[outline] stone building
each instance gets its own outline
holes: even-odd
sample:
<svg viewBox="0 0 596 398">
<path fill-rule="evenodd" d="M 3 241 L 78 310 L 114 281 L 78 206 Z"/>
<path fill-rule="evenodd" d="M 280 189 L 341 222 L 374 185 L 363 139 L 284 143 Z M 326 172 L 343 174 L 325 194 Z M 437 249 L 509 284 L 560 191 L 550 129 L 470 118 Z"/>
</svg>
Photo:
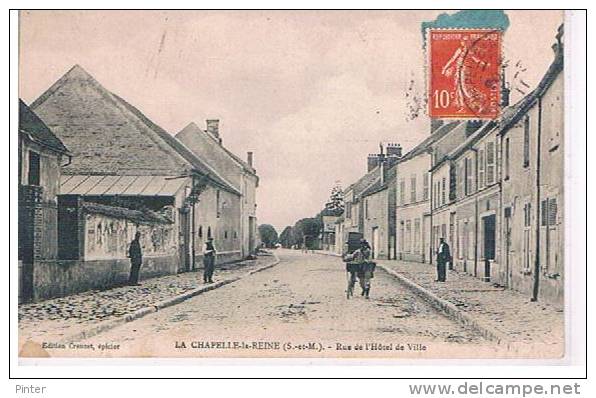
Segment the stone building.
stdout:
<svg viewBox="0 0 596 398">
<path fill-rule="evenodd" d="M 397 164 L 396 176 L 396 203 L 393 211 L 396 213 L 396 258 L 405 261 L 432 262 L 433 247 L 431 238 L 431 212 L 430 201 L 433 190 L 430 170 L 435 159 L 441 158 L 451 145 L 456 145 L 465 139 L 465 129 L 460 122 L 451 122 L 440 126 L 423 141 L 403 156 Z M 437 191 L 435 186 L 435 195 Z"/>
<path fill-rule="evenodd" d="M 340 216 L 337 212 L 329 209 L 323 209 L 319 215 L 321 218 L 322 227 L 320 239 L 321 245 L 321 249 L 327 251 L 332 251 L 332 252 L 336 250 L 336 224 Z"/>
<path fill-rule="evenodd" d="M 19 99 L 19 137 L 18 176 L 19 180 L 18 203 L 18 248 L 19 270 L 19 302 L 26 302 L 36 299 L 39 284 L 41 283 L 36 273 L 48 263 L 55 262 L 58 258 L 58 192 L 62 165 L 70 162 L 70 153 L 62 142 L 47 126 L 23 101 Z"/>
<path fill-rule="evenodd" d="M 235 211 L 234 216 L 239 221 L 239 225 L 222 226 L 215 220 L 206 219 L 207 215 L 216 213 L 201 208 L 203 202 L 200 202 L 195 222 L 196 222 L 197 239 L 201 245 L 207 237 L 206 233 L 200 234 L 201 230 L 212 228 L 217 230 L 216 244 L 221 253 L 227 253 L 231 256 L 237 256 L 243 258 L 254 252 L 257 244 L 256 191 L 259 181 L 256 171 L 253 165 L 253 152 L 247 152 L 247 159 L 243 160 L 225 147 L 217 119 L 206 120 L 206 130 L 202 129 L 193 122 L 188 125 L 176 135 L 177 139 L 187 146 L 196 156 L 204 160 L 221 174 L 242 196 L 238 198 L 229 197 L 226 203 L 220 199 L 220 204 L 218 212 L 227 211 L 231 212 Z"/>
<path fill-rule="evenodd" d="M 152 239 L 168 243 L 153 251 L 147 240 L 143 249 L 147 254 L 141 277 L 187 271 L 195 267 L 194 256 L 196 249 L 191 221 L 196 213 L 197 201 L 200 196 L 204 206 L 217 217 L 230 217 L 230 223 L 234 222 L 233 211 L 216 214 L 217 201 L 233 203 L 241 194 L 211 167 L 170 134 L 151 121 L 137 109 L 105 88 L 79 66 L 75 66 L 38 98 L 31 107 L 39 116 L 72 151 L 73 161 L 63 166 L 59 201 L 64 205 L 63 219 L 58 225 L 66 238 L 58 245 L 65 259 L 71 261 L 68 267 L 46 269 L 48 280 L 60 281 L 62 295 L 92 287 L 106 287 L 120 282 L 122 273 L 129 265 L 123 252 L 118 247 L 104 248 L 100 246 L 119 241 L 109 234 L 130 236 L 122 232 L 129 229 L 125 221 L 140 223 L 135 211 L 145 214 L 160 214 L 166 218 L 144 218 L 145 222 L 152 222 L 158 232 L 151 231 Z M 91 222 L 90 216 L 98 205 L 104 206 L 102 216 L 109 218 L 107 230 L 105 221 Z M 172 227 L 163 227 L 164 220 L 171 220 Z M 221 192 L 202 197 L 203 192 Z M 74 230 L 82 231 L 76 240 Z M 95 207 L 84 204 L 94 202 Z M 121 215 L 121 222 L 114 222 Z"/>
<path fill-rule="evenodd" d="M 500 248 L 507 286 L 535 297 L 560 304 L 564 303 L 564 256 L 565 250 L 564 229 L 564 116 L 563 87 L 564 77 L 562 73 L 564 61 L 563 40 L 563 27 L 561 26 L 557 35 L 557 42 L 552 46 L 555 53 L 553 62 L 538 85 L 503 121 L 500 127 L 500 134 L 502 158 L 502 203 L 501 210 L 503 225 L 500 234 L 503 243 Z"/>
<path fill-rule="evenodd" d="M 390 210 L 395 209 L 396 191 L 395 187 L 397 167 L 394 165 L 391 167 L 383 169 L 379 178 L 362 193 L 363 211 L 363 233 L 365 238 L 371 245 L 373 258 L 377 259 L 396 259 L 396 245 L 395 247 L 396 235 L 395 227 L 396 225 L 395 212 Z"/>
<path fill-rule="evenodd" d="M 435 146 L 431 170 L 431 228 L 429 237 L 435 247 L 442 236 L 451 245 L 455 270 L 468 273 L 489 282 L 508 287 L 551 302 L 562 304 L 564 299 L 564 220 L 563 216 L 564 190 L 563 122 L 564 118 L 563 91 L 563 30 L 561 26 L 557 38 L 554 60 L 535 90 L 515 104 L 504 109 L 501 118 L 479 126 L 467 122 L 467 137 L 463 143 L 450 151 L 444 149 L 439 152 Z"/>
<path fill-rule="evenodd" d="M 344 190 L 344 214 L 336 221 L 336 231 L 335 235 L 336 241 L 336 252 L 341 253 L 345 250 L 345 246 L 347 243 L 348 233 L 353 232 L 364 233 L 364 212 L 363 202 L 361 198 L 362 193 L 368 188 L 380 180 L 382 169 L 377 155 L 369 155 L 367 162 L 367 173 Z"/>
<path fill-rule="evenodd" d="M 470 133 L 466 141 L 452 151 L 435 165 L 431 170 L 433 182 L 432 217 L 433 244 L 437 248 L 439 238 L 444 238 L 450 246 L 453 258 L 452 266 L 457 270 L 491 281 L 491 267 L 494 271 L 499 268 L 497 235 L 500 217 L 498 213 L 500 203 L 499 188 L 499 170 L 500 161 L 497 125 L 494 121 L 478 126 L 471 126 L 467 122 Z M 499 280 L 493 274 L 493 281 Z"/>
</svg>

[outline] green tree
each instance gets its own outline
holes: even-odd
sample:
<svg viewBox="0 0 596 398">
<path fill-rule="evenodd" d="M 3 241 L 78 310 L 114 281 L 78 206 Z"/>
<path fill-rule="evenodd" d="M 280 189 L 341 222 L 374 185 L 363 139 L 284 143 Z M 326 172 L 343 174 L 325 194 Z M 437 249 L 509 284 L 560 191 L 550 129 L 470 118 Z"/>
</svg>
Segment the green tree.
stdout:
<svg viewBox="0 0 596 398">
<path fill-rule="evenodd" d="M 336 182 L 336 185 L 332 188 L 329 200 L 325 205 L 324 212 L 329 215 L 339 216 L 343 213 L 344 209 L 344 205 L 343 190 L 339 182 Z"/>
<path fill-rule="evenodd" d="M 278 240 L 278 236 L 277 232 L 273 226 L 269 224 L 262 224 L 258 226 L 258 231 L 260 236 L 261 242 L 263 242 L 267 248 L 273 248 L 277 244 Z"/>
<path fill-rule="evenodd" d="M 295 244 L 293 227 L 291 226 L 287 226 L 282 232 L 279 237 L 279 243 L 285 248 L 290 248 Z"/>
<path fill-rule="evenodd" d="M 312 218 L 304 218 L 298 221 L 297 222 L 294 227 L 294 233 L 297 244 L 305 244 L 307 249 L 315 249 L 317 245 L 319 235 L 321 231 L 322 227 L 322 222 L 320 217 L 316 217 Z"/>
</svg>

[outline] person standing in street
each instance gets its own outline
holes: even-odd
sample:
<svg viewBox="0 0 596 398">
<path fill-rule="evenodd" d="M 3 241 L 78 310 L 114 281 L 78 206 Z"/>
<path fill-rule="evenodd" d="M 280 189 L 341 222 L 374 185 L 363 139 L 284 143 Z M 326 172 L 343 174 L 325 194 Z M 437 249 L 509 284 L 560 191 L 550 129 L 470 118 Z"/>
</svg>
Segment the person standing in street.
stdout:
<svg viewBox="0 0 596 398">
<path fill-rule="evenodd" d="M 216 254 L 216 250 L 213 242 L 213 238 L 210 236 L 205 244 L 205 249 L 203 254 L 204 272 L 203 277 L 204 283 L 213 283 L 213 279 L 212 279 L 214 271 Z"/>
<path fill-rule="evenodd" d="M 130 244 L 129 249 L 128 256 L 131 260 L 131 268 L 129 278 L 129 285 L 134 286 L 139 286 L 139 278 L 140 270 L 142 263 L 142 251 L 141 247 L 140 242 L 141 233 L 137 231 L 134 239 Z"/>
<path fill-rule="evenodd" d="M 373 276 L 374 268 L 374 263 L 370 262 L 371 250 L 370 246 L 366 240 L 362 239 L 360 242 L 360 248 L 356 250 L 351 254 L 344 256 L 344 261 L 352 265 L 349 270 L 350 274 L 350 285 L 353 289 L 357 276 L 362 290 L 361 295 L 368 299 L 370 292 L 370 283 Z"/>
<path fill-rule="evenodd" d="M 451 256 L 450 249 L 449 245 L 445 242 L 444 238 L 440 238 L 439 246 L 436 253 L 437 265 L 437 282 L 446 282 L 446 271 L 447 263 L 452 261 Z"/>
</svg>

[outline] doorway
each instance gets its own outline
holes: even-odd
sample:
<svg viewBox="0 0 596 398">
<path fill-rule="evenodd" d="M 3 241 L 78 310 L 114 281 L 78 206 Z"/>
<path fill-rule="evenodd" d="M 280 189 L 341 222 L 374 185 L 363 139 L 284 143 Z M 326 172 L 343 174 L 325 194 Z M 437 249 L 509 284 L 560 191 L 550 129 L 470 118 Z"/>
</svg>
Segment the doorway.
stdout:
<svg viewBox="0 0 596 398">
<path fill-rule="evenodd" d="M 186 272 L 190 270 L 190 224 L 189 220 L 190 212 L 186 209 L 179 209 L 179 268 L 178 272 Z"/>
<path fill-rule="evenodd" d="M 494 261 L 495 257 L 495 231 L 496 217 L 494 214 L 489 216 L 483 217 L 483 221 L 484 239 L 483 241 L 484 245 L 484 260 L 485 264 L 484 281 L 490 281 L 490 275 L 491 271 L 490 269 L 491 261 Z"/>
<path fill-rule="evenodd" d="M 372 230 L 372 256 L 373 260 L 378 258 L 379 248 L 379 228 L 377 227 L 373 227 Z"/>
</svg>

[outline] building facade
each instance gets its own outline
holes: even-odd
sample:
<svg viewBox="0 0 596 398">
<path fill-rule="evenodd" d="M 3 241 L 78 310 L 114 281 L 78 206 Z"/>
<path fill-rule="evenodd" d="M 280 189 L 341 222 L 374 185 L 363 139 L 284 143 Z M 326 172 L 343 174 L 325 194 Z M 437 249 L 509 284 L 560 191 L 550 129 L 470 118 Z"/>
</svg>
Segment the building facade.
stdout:
<svg viewBox="0 0 596 398">
<path fill-rule="evenodd" d="M 502 206 L 501 210 L 503 225 L 500 235 L 502 242 L 501 251 L 508 284 L 512 288 L 529 294 L 534 298 L 543 298 L 561 305 L 564 301 L 564 256 L 565 252 L 564 237 L 564 142 L 563 63 L 563 30 L 561 26 L 554 47 L 555 57 L 550 67 L 536 89 L 530 93 L 502 125 L 500 135 L 503 161 L 502 172 Z"/>
<path fill-rule="evenodd" d="M 69 163 L 70 153 L 62 142 L 47 126 L 23 101 L 19 100 L 19 148 L 18 165 L 19 169 L 18 214 L 19 303 L 39 299 L 39 287 L 42 283 L 35 276 L 39 268 L 43 268 L 43 264 L 54 262 L 58 259 L 58 199 L 61 165 Z"/>
<path fill-rule="evenodd" d="M 239 225 L 232 225 L 218 226 L 215 220 L 204 219 L 215 212 L 200 207 L 195 220 L 197 235 L 200 230 L 214 225 L 218 231 L 217 235 L 218 249 L 230 256 L 243 258 L 254 253 L 257 244 L 256 191 L 259 179 L 253 166 L 253 152 L 248 152 L 246 161 L 241 159 L 226 148 L 223 144 L 223 140 L 217 119 L 208 119 L 206 123 L 206 130 L 201 129 L 194 122 L 188 125 L 176 135 L 177 139 L 187 146 L 196 156 L 204 160 L 221 174 L 237 191 L 241 193 L 241 197 L 236 198 L 229 195 L 226 199 L 220 199 L 220 204 L 219 213 L 226 211 L 238 220 Z M 202 244 L 206 236 L 198 237 Z M 218 195 L 215 191 L 216 199 Z"/>
<path fill-rule="evenodd" d="M 168 235 L 168 250 L 153 251 L 150 246 L 144 247 L 146 266 L 141 267 L 141 278 L 187 271 L 196 268 L 196 253 L 199 249 L 192 227 L 200 197 L 204 215 L 209 212 L 218 220 L 218 232 L 240 228 L 233 223 L 238 219 L 238 206 L 231 206 L 217 213 L 217 209 L 238 201 L 241 194 L 216 171 L 172 136 L 123 99 L 107 90 L 79 66 L 75 66 L 38 98 L 31 107 L 64 143 L 72 147 L 72 162 L 62 166 L 59 201 L 64 205 L 64 219 L 59 224 L 58 249 L 69 262 L 69 267 L 46 267 L 45 274 L 48 280 L 60 281 L 63 286 L 59 291 L 66 294 L 90 287 L 108 287 L 119 283 L 121 278 L 111 270 L 125 267 L 120 250 L 107 250 L 100 259 L 87 250 L 95 235 L 95 244 L 117 241 L 117 236 L 122 236 L 122 223 L 132 217 L 122 209 L 149 214 L 168 213 L 175 233 Z M 110 221 L 110 228 L 96 226 L 92 229 L 85 219 L 80 219 L 90 207 L 81 203 L 99 205 L 112 208 L 112 218 L 123 215 L 120 223 Z M 60 236 L 69 236 L 69 231 L 87 227 L 79 240 L 60 240 Z M 102 242 L 97 240 L 101 229 Z"/>
</svg>

